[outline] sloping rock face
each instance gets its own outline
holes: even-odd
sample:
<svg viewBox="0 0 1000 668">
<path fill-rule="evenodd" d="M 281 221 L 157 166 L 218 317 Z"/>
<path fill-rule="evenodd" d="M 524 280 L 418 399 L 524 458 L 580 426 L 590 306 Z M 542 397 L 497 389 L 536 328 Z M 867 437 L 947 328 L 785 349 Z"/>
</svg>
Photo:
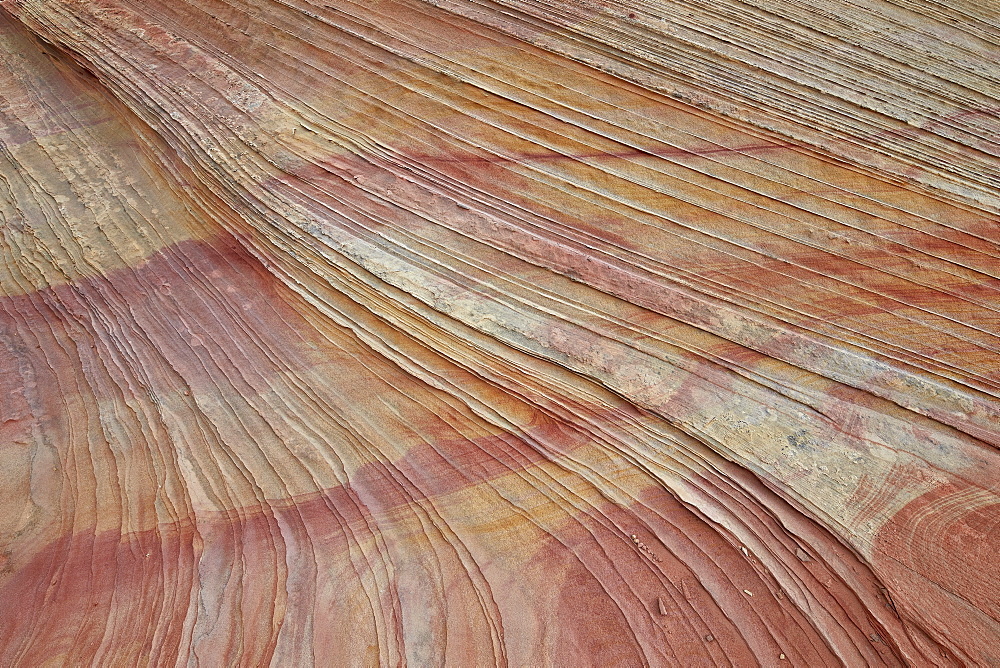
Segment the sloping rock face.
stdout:
<svg viewBox="0 0 1000 668">
<path fill-rule="evenodd" d="M 764 665 L 1000 665 L 1000 222 L 999 17 L 992 4 L 910 0 L 615 2 L 513 0 L 0 0 L 0 445 L 1 449 L 0 665 Z"/>
</svg>

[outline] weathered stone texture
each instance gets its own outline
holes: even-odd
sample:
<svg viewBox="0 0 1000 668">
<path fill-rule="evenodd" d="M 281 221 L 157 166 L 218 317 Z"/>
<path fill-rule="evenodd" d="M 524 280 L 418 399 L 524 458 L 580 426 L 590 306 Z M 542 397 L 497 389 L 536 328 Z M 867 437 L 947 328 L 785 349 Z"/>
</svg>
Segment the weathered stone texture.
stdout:
<svg viewBox="0 0 1000 668">
<path fill-rule="evenodd" d="M 564 0 L 0 0 L 0 564 L 0 665 L 708 665 L 1000 665 L 1000 14 L 994 4 L 899 0 L 611 2 Z"/>
</svg>

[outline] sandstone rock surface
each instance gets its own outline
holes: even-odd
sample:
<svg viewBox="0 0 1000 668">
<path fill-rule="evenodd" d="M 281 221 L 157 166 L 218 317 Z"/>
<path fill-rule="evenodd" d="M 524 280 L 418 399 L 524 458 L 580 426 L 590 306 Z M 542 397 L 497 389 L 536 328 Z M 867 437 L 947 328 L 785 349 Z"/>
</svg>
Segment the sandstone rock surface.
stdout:
<svg viewBox="0 0 1000 668">
<path fill-rule="evenodd" d="M 1000 13 L 994 4 L 905 0 L 615 2 L 567 0 L 0 0 L 0 495 L 0 665 L 163 665 L 750 666 L 1000 665 Z"/>
</svg>

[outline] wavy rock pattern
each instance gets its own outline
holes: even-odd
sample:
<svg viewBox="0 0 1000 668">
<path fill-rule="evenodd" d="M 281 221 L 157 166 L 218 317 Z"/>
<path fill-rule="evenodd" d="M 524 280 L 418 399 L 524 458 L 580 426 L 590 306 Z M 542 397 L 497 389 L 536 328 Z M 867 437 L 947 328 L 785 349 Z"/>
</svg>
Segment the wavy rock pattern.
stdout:
<svg viewBox="0 0 1000 668">
<path fill-rule="evenodd" d="M 501 0 L 0 0 L 0 214 L 0 312 L 3 491 L 0 665 L 659 665 L 1000 665 L 1000 259 L 998 15 L 990 4 L 905 0 L 610 2 Z"/>
</svg>

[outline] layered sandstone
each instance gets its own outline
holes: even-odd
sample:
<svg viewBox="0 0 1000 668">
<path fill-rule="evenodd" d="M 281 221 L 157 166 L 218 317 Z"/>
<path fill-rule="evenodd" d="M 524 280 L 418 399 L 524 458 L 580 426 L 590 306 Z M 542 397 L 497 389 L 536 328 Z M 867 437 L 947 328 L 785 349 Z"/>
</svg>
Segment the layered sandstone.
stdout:
<svg viewBox="0 0 1000 668">
<path fill-rule="evenodd" d="M 514 0 L 0 0 L 0 156 L 3 500 L 0 665 L 604 665 L 995 665 L 1000 663 L 1000 261 L 998 14 L 987 5 L 916 0 L 638 3 Z"/>
</svg>

